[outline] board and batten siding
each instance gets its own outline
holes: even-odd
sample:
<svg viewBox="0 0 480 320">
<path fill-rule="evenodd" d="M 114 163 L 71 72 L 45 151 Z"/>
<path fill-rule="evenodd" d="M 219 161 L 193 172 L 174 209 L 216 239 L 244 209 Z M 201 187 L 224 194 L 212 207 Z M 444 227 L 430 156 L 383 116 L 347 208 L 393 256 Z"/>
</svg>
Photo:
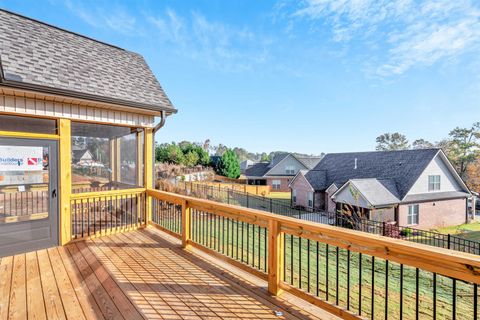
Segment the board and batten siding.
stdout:
<svg viewBox="0 0 480 320">
<path fill-rule="evenodd" d="M 458 183 L 453 174 L 447 166 L 441 154 L 437 154 L 437 155 L 430 163 L 425 169 L 423 173 L 422 173 L 409 191 L 407 195 L 416 194 L 420 194 L 438 192 L 465 191 L 463 187 Z M 431 175 L 440 175 L 440 190 L 434 191 L 428 191 L 428 177 Z"/>
<path fill-rule="evenodd" d="M 137 113 L 123 111 L 110 109 L 93 107 L 67 103 L 23 97 L 6 95 L 0 95 L 0 112 L 22 115 L 30 115 L 44 117 L 67 118 L 73 120 L 89 121 L 109 124 L 126 125 L 140 127 L 154 127 L 154 116 Z"/>
</svg>

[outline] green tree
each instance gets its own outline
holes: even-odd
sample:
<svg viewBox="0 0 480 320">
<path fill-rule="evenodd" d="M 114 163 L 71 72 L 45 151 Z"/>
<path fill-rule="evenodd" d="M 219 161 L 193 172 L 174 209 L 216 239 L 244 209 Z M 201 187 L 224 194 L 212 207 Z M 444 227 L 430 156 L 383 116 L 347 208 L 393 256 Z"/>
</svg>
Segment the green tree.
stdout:
<svg viewBox="0 0 480 320">
<path fill-rule="evenodd" d="M 199 156 L 198 155 L 194 150 L 187 152 L 184 157 L 184 161 L 183 164 L 188 167 L 193 167 L 197 165 L 199 160 Z"/>
<path fill-rule="evenodd" d="M 221 175 L 226 176 L 226 177 L 235 179 L 239 177 L 241 172 L 239 163 L 238 158 L 234 151 L 230 149 L 227 149 L 223 154 L 218 163 L 218 173 Z"/>
<path fill-rule="evenodd" d="M 434 144 L 426 140 L 422 139 L 418 139 L 414 141 L 413 140 L 412 147 L 414 149 L 424 149 L 433 148 L 434 146 Z"/>
<path fill-rule="evenodd" d="M 476 122 L 469 128 L 461 128 L 457 127 L 449 133 L 449 139 L 443 143 L 444 145 L 444 150 L 449 158 L 456 168 L 462 178 L 466 178 L 466 173 L 469 165 L 473 164 L 477 160 L 480 155 L 480 122 Z"/>
<path fill-rule="evenodd" d="M 409 148 L 409 145 L 408 140 L 405 135 L 404 135 L 397 132 L 393 133 L 386 133 L 381 135 L 376 138 L 377 146 L 376 145 L 376 150 L 380 151 L 399 150 L 404 150 Z"/>
<path fill-rule="evenodd" d="M 182 164 L 185 160 L 185 158 L 183 153 L 180 147 L 174 143 L 170 144 L 166 143 L 160 145 L 156 147 L 155 154 L 156 161 L 165 163 Z"/>
<path fill-rule="evenodd" d="M 270 160 L 270 159 L 269 155 L 264 152 L 264 153 L 261 154 L 261 160 L 259 161 L 264 162 L 269 162 Z"/>
</svg>

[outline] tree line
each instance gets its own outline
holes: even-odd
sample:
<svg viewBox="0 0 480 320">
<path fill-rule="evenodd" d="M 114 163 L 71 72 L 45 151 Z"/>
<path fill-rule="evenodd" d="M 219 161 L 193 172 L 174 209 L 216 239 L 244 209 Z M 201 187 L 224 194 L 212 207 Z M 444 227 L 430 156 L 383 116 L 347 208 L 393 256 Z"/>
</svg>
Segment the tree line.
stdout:
<svg viewBox="0 0 480 320">
<path fill-rule="evenodd" d="M 465 128 L 457 127 L 450 131 L 447 137 L 437 142 L 433 142 L 423 139 L 417 139 L 410 143 L 407 137 L 399 132 L 382 134 L 376 138 L 376 150 L 382 151 L 397 150 L 435 148 L 441 148 L 445 153 L 454 166 L 457 171 L 471 189 L 476 191 L 480 191 L 480 122 L 475 122 L 469 127 Z"/>
<path fill-rule="evenodd" d="M 183 141 L 177 144 L 175 142 L 156 145 L 155 150 L 155 157 L 157 162 L 181 165 L 188 167 L 192 167 L 200 165 L 206 167 L 211 166 L 218 174 L 235 179 L 239 177 L 241 173 L 240 168 L 240 162 L 236 153 L 231 149 L 225 149 L 220 157 L 210 157 L 209 151 L 209 147 L 207 143 L 202 144 Z"/>
</svg>

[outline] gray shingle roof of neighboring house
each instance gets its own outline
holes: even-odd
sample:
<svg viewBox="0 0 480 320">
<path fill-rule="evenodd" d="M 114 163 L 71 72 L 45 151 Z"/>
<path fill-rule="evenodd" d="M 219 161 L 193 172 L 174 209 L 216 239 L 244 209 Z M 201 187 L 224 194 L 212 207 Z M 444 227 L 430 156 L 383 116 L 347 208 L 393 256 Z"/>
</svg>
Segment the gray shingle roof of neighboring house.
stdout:
<svg viewBox="0 0 480 320">
<path fill-rule="evenodd" d="M 302 171 L 302 173 L 310 184 L 313 189 L 316 190 L 320 190 L 325 189 L 329 187 L 323 188 L 326 184 L 326 171 L 324 170 L 311 170 L 304 173 Z"/>
<path fill-rule="evenodd" d="M 108 44 L 25 17 L 0 9 L 0 85 L 16 88 L 29 89 L 41 92 L 116 104 L 156 111 L 166 110 L 168 113 L 176 111 L 156 78 L 141 55 Z"/>
<path fill-rule="evenodd" d="M 249 177 L 261 177 L 270 170 L 269 163 L 267 162 L 259 162 L 261 163 L 256 163 L 251 166 L 245 170 L 245 175 Z"/>
<path fill-rule="evenodd" d="M 393 193 L 388 189 L 386 185 L 390 186 L 391 187 L 395 185 L 394 181 L 390 180 L 380 180 L 373 178 L 367 179 L 353 179 L 349 181 L 364 197 L 369 203 L 373 206 L 399 203 L 400 199 L 393 195 Z M 384 182 L 389 181 L 385 186 Z"/>
<path fill-rule="evenodd" d="M 288 153 L 283 153 L 275 155 L 269 164 L 269 168 L 273 168 L 275 166 L 281 161 L 287 157 L 287 156 L 291 154 Z"/>
<path fill-rule="evenodd" d="M 378 179 L 380 183 L 394 195 L 400 199 L 404 197 L 421 174 L 440 149 L 433 148 L 433 149 L 408 150 L 396 151 L 359 152 L 347 153 L 334 153 L 325 155 L 315 168 L 308 173 L 306 177 L 310 184 L 318 191 L 326 190 L 333 182 L 338 186 L 345 184 L 349 179 L 366 179 L 373 178 Z M 317 177 L 325 174 L 325 178 L 322 177 L 319 181 L 315 181 Z M 324 173 L 315 175 L 314 171 L 323 171 Z M 357 165 L 355 169 L 355 160 Z"/>
<path fill-rule="evenodd" d="M 442 192 L 423 194 L 408 195 L 404 198 L 403 202 L 419 202 L 423 201 L 428 200 L 448 199 L 463 198 L 469 195 L 465 192 L 457 191 L 450 191 L 448 192 Z"/>
<path fill-rule="evenodd" d="M 299 161 L 303 163 L 308 169 L 312 169 L 319 163 L 322 158 L 320 157 L 296 157 Z"/>
</svg>

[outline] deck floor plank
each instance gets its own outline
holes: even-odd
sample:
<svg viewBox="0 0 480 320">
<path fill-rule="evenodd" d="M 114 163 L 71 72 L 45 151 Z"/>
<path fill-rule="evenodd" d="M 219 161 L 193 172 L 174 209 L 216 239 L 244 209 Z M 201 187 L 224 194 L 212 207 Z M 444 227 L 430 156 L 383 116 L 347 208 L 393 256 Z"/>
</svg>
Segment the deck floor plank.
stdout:
<svg viewBox="0 0 480 320">
<path fill-rule="evenodd" d="M 115 304 L 112 300 L 100 281 L 98 279 L 95 274 L 86 261 L 76 245 L 76 244 L 68 245 L 68 249 L 80 272 L 85 282 L 93 296 L 104 316 L 108 319 L 125 319 Z"/>
<path fill-rule="evenodd" d="M 40 280 L 42 284 L 43 297 L 45 305 L 46 315 L 48 319 L 56 319 L 65 320 L 66 316 L 53 272 L 53 271 L 48 254 L 46 250 L 38 250 L 37 254 L 40 276 Z"/>
<path fill-rule="evenodd" d="M 108 266 L 110 271 L 115 278 L 119 280 L 124 289 L 128 292 L 131 298 L 138 305 L 142 306 L 141 310 L 146 315 L 154 316 L 154 312 L 161 318 L 181 318 L 175 310 L 170 307 L 166 301 L 172 296 L 163 290 L 156 290 L 139 276 L 137 272 L 139 270 L 134 270 L 131 265 L 125 263 L 120 256 L 111 249 L 106 237 L 101 238 L 92 240 L 95 245 L 89 246 L 92 251 L 96 253 L 99 258 L 104 264 Z"/>
<path fill-rule="evenodd" d="M 8 319 L 27 319 L 26 291 L 25 267 L 25 254 L 22 254 L 14 256 L 12 280 L 10 296 L 9 314 Z"/>
<path fill-rule="evenodd" d="M 65 247 L 58 247 L 58 251 L 63 263 L 66 270 L 68 274 L 73 288 L 77 294 L 77 297 L 80 305 L 83 310 L 84 314 L 87 319 L 98 319 L 100 320 L 105 319 L 98 305 L 92 295 L 86 284 L 83 280 L 78 269 L 74 263 L 72 258 L 67 248 Z"/>
<path fill-rule="evenodd" d="M 63 306 L 67 316 L 67 319 L 78 320 L 82 319 L 86 319 L 82 308 L 80 304 L 76 293 L 73 287 L 69 276 L 62 262 L 57 248 L 51 248 L 47 250 L 53 272 L 59 292 Z"/>
<path fill-rule="evenodd" d="M 222 263 L 195 250 L 183 250 L 178 240 L 154 228 L 145 229 L 105 236 L 72 243 L 64 247 L 51 248 L 14 256 L 0 258 L 0 319 L 131 319 L 135 320 L 148 319 L 186 320 L 205 319 L 335 319 L 321 312 L 307 311 L 291 300 L 269 295 L 265 286 L 265 281 L 253 276 L 242 275 L 241 270 Z"/>
<path fill-rule="evenodd" d="M 11 256 L 2 258 L 0 266 L 0 319 L 7 319 L 8 317 L 11 286 L 11 283 L 13 271 L 13 257 Z"/>
<path fill-rule="evenodd" d="M 27 252 L 26 255 L 26 287 L 27 309 L 28 318 L 38 320 L 46 319 L 45 298 L 44 300 L 41 280 L 39 271 L 39 267 L 36 252 Z"/>
</svg>

